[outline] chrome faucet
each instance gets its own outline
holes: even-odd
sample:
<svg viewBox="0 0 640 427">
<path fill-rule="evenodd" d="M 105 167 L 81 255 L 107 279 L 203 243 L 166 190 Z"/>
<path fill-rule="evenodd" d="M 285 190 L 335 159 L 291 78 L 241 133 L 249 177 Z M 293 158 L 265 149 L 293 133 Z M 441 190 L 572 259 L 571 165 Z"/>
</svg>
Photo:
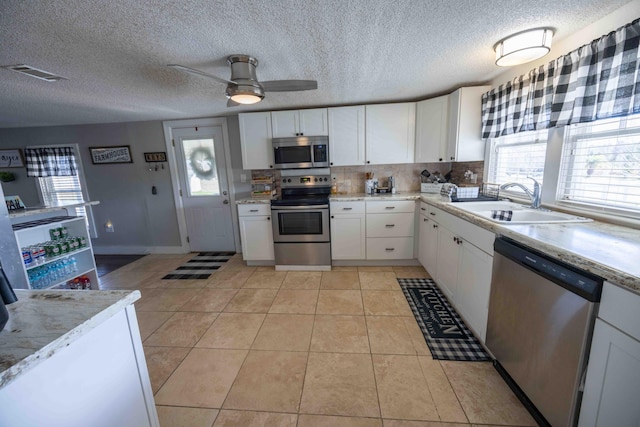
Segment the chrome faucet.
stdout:
<svg viewBox="0 0 640 427">
<path fill-rule="evenodd" d="M 523 185 L 519 183 L 515 182 L 506 183 L 500 186 L 501 190 L 507 189 L 515 186 L 521 188 L 530 199 L 531 201 L 531 207 L 535 209 L 539 209 L 541 204 L 541 186 L 539 182 L 531 177 L 527 177 L 534 181 L 534 187 L 533 192 Z"/>
</svg>

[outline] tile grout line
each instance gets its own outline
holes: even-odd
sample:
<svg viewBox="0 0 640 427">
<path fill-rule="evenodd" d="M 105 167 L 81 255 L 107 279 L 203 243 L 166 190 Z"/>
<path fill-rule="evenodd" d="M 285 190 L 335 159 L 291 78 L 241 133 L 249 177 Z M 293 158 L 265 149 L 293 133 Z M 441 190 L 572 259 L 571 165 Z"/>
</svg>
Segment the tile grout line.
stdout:
<svg viewBox="0 0 640 427">
<path fill-rule="evenodd" d="M 365 327 L 367 334 L 367 339 L 369 347 L 369 357 L 371 361 L 371 367 L 373 375 L 375 389 L 378 406 L 378 411 L 379 417 L 382 422 L 382 411 L 377 381 L 373 359 L 373 355 L 371 345 L 371 341 L 369 335 L 369 328 L 367 320 L 366 311 L 364 307 L 364 298 L 361 286 L 360 286 L 361 290 L 360 291 L 361 299 L 363 307 L 363 311 L 365 323 Z M 358 275 L 358 280 L 360 285 L 359 272 Z"/>
</svg>

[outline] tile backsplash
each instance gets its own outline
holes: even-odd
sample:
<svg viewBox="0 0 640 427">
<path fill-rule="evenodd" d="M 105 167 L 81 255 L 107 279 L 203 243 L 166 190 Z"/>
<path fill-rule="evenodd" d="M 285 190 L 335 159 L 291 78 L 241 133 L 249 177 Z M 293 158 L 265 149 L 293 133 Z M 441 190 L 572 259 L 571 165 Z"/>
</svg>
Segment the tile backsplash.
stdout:
<svg viewBox="0 0 640 427">
<path fill-rule="evenodd" d="M 480 186 L 482 182 L 484 162 L 479 162 L 460 162 L 422 163 L 408 164 L 331 167 L 332 184 L 335 183 L 339 194 L 365 193 L 365 173 L 373 173 L 374 178 L 378 178 L 380 186 L 386 186 L 388 177 L 393 176 L 396 182 L 396 188 L 398 192 L 420 192 L 420 173 L 426 169 L 433 175 L 436 171 L 443 177 L 451 171 L 451 181 L 459 185 Z M 276 190 L 280 195 L 280 170 L 252 170 L 252 178 L 274 176 Z M 469 170 L 478 176 L 475 184 L 465 178 L 464 173 Z"/>
</svg>

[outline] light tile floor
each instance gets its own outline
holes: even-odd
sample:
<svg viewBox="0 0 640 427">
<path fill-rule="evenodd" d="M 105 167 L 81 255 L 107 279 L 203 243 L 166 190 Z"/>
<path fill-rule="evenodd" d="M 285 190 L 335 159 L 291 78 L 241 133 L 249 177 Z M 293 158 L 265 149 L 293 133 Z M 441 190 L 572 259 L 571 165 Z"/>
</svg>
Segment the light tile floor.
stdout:
<svg viewBox="0 0 640 427">
<path fill-rule="evenodd" d="M 489 363 L 441 362 L 432 359 L 421 333 L 395 278 L 430 277 L 422 267 L 338 267 L 330 272 L 277 272 L 271 267 L 245 267 L 240 254 L 235 256 L 207 280 L 161 280 L 164 275 L 195 255 L 150 255 L 101 277 L 101 289 L 140 289 L 142 296 L 136 307 L 149 372 L 162 427 L 263 426 L 451 427 L 490 426 L 533 426 L 537 425 Z"/>
</svg>

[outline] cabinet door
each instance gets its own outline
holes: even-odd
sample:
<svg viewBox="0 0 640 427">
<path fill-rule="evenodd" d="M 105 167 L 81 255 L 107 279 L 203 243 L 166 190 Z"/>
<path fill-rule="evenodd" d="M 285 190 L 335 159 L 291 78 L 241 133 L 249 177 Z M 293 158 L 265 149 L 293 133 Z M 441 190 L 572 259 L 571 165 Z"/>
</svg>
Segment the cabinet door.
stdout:
<svg viewBox="0 0 640 427">
<path fill-rule="evenodd" d="M 459 246 L 457 242 L 458 237 L 454 235 L 451 231 L 439 225 L 438 230 L 437 279 L 436 281 L 452 304 L 455 303 L 456 290 L 458 279 L 459 257 Z"/>
<path fill-rule="evenodd" d="M 417 103 L 416 120 L 416 133 L 415 162 L 421 163 L 445 161 L 446 152 L 448 137 L 448 108 L 449 96 L 443 96 L 423 101 Z"/>
<path fill-rule="evenodd" d="M 390 164 L 413 163 L 415 147 L 415 103 L 402 103 L 396 104 L 367 105 L 365 109 L 365 124 L 366 154 L 367 164 Z"/>
<path fill-rule="evenodd" d="M 487 254 L 466 241 L 460 240 L 458 279 L 455 301 L 455 306 L 459 313 L 481 341 L 485 342 L 488 314 L 489 298 L 490 294 L 493 257 Z"/>
<path fill-rule="evenodd" d="M 258 113 L 247 113 L 239 114 L 239 122 L 243 169 L 268 169 L 273 167 L 273 152 L 271 143 L 272 133 L 270 112 L 260 112 Z"/>
<path fill-rule="evenodd" d="M 326 136 L 330 133 L 328 131 L 327 108 L 322 108 L 316 109 L 299 110 L 299 131 L 301 135 L 310 136 Z"/>
<path fill-rule="evenodd" d="M 273 236 L 272 223 L 269 216 L 250 216 L 248 217 L 240 217 L 239 219 L 243 253 L 243 259 L 247 261 L 270 261 L 274 260 Z"/>
<path fill-rule="evenodd" d="M 449 126 L 446 161 L 480 161 L 484 160 L 485 143 L 481 138 L 481 100 L 482 94 L 490 90 L 491 86 L 478 86 L 474 87 L 467 87 L 461 88 L 451 94 L 449 100 Z"/>
<path fill-rule="evenodd" d="M 437 276 L 436 265 L 437 267 L 438 224 L 423 215 L 420 215 L 419 232 L 419 260 L 422 266 L 424 267 L 434 280 L 437 280 Z"/>
<path fill-rule="evenodd" d="M 365 214 L 336 214 L 331 216 L 331 245 L 332 259 L 341 260 L 361 260 L 366 259 L 366 253 Z"/>
<path fill-rule="evenodd" d="M 597 318 L 595 327 L 579 420 L 578 427 L 636 426 L 640 425 L 640 406 L 637 401 L 640 391 L 640 342 L 634 339 L 603 321 Z"/>
<path fill-rule="evenodd" d="M 286 111 L 275 111 L 271 112 L 271 117 L 273 136 L 274 138 L 283 137 L 292 137 L 297 136 L 301 131 L 299 125 L 299 114 L 298 110 L 288 110 Z"/>
<path fill-rule="evenodd" d="M 365 106 L 351 106 L 349 107 L 337 107 L 328 109 L 329 149 L 331 166 L 340 166 L 363 165 L 365 162 Z"/>
</svg>

